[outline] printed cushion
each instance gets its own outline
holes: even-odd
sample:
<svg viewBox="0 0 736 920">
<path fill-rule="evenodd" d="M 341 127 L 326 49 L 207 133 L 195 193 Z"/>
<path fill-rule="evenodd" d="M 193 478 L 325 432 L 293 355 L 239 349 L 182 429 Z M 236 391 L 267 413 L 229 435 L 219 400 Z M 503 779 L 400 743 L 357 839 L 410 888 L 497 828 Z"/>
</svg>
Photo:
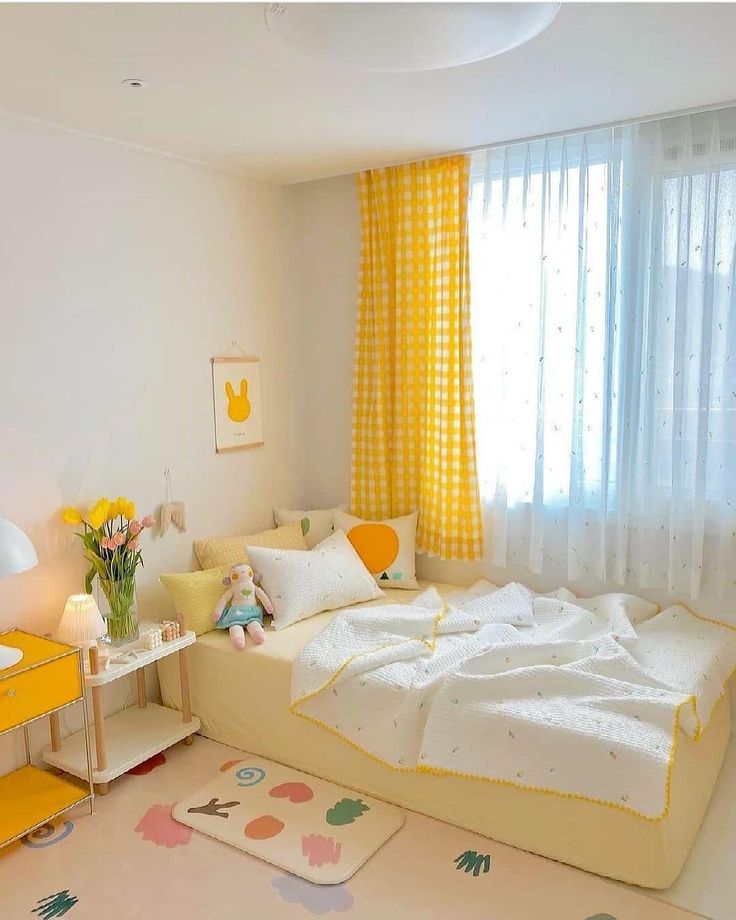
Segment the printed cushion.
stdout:
<svg viewBox="0 0 736 920">
<path fill-rule="evenodd" d="M 256 547 L 250 549 L 251 565 L 261 574 L 261 584 L 274 605 L 273 627 L 278 630 L 321 612 L 382 597 L 382 592 L 343 532 L 337 531 L 310 551 L 281 550 Z"/>
<path fill-rule="evenodd" d="M 378 522 L 366 521 L 337 509 L 335 509 L 335 528 L 344 531 L 368 569 L 373 574 L 380 585 L 384 587 L 414 589 L 418 587 L 416 576 L 416 544 L 417 512 L 401 517 Z"/>
<path fill-rule="evenodd" d="M 282 508 L 276 508 L 273 513 L 275 522 L 277 526 L 295 522 L 299 522 L 307 548 L 312 549 L 320 542 L 328 537 L 334 530 L 334 509 L 317 509 L 309 511 L 293 510 Z"/>
<path fill-rule="evenodd" d="M 229 572 L 229 566 L 226 565 L 200 571 L 185 573 L 163 574 L 159 577 L 161 584 L 166 588 L 175 611 L 183 617 L 185 627 L 199 635 L 211 631 L 214 627 L 212 620 L 212 614 L 216 604 L 225 590 L 223 580 Z"/>
<path fill-rule="evenodd" d="M 209 569 L 224 565 L 231 566 L 237 563 L 249 561 L 249 549 L 254 546 L 282 549 L 307 550 L 300 523 L 297 521 L 284 526 L 249 535 L 203 539 L 194 542 L 195 553 L 202 569 Z"/>
</svg>

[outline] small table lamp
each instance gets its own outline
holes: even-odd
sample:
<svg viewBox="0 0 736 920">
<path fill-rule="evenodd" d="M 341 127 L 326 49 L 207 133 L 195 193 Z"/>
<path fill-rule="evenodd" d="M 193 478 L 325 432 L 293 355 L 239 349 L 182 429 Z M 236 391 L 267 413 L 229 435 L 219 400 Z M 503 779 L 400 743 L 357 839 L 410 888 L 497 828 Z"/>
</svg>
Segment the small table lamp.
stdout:
<svg viewBox="0 0 736 920">
<path fill-rule="evenodd" d="M 21 573 L 35 566 L 38 562 L 37 555 L 32 543 L 22 530 L 6 518 L 0 517 L 0 577 Z M 13 648 L 0 644 L 0 670 L 10 667 L 20 661 L 24 653 L 19 649 Z"/>
<path fill-rule="evenodd" d="M 97 640 L 106 634 L 106 627 L 95 600 L 91 594 L 75 594 L 68 597 L 55 637 L 61 641 L 87 649 L 95 644 Z"/>
</svg>

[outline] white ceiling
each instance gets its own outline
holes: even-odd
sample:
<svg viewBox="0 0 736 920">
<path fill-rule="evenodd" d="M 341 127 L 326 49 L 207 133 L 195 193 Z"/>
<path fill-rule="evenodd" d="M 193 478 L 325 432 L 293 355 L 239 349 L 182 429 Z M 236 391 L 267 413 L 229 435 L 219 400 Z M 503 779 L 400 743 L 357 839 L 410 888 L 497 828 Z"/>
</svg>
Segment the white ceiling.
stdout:
<svg viewBox="0 0 736 920">
<path fill-rule="evenodd" d="M 528 44 L 490 60 L 443 71 L 411 73 L 377 73 L 300 57 L 264 28 L 262 3 L 178 3 L 0 4 L 0 109 L 204 162 L 256 178 L 291 183 L 519 137 L 736 99 L 736 3 L 565 3 L 551 28 Z M 140 77 L 150 84 L 147 90 L 130 90 L 120 85 L 126 77 Z"/>
</svg>

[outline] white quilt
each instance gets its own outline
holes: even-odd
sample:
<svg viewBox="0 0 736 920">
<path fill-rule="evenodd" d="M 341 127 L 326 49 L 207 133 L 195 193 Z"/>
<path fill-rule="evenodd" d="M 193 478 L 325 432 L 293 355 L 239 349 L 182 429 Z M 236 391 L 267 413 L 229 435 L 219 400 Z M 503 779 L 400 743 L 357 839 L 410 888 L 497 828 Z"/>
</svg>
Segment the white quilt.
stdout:
<svg viewBox="0 0 736 920">
<path fill-rule="evenodd" d="M 736 633 L 730 628 L 698 618 L 681 605 L 663 609 L 625 593 L 580 600 L 564 589 L 553 596 L 537 596 L 516 583 L 499 589 L 483 581 L 467 591 L 454 592 L 443 600 L 432 587 L 410 604 L 392 604 L 342 612 L 301 652 L 292 674 L 292 711 L 329 729 L 395 769 L 458 774 L 602 801 L 655 820 L 668 813 L 669 771 L 676 751 L 678 726 L 697 739 L 736 666 Z"/>
</svg>

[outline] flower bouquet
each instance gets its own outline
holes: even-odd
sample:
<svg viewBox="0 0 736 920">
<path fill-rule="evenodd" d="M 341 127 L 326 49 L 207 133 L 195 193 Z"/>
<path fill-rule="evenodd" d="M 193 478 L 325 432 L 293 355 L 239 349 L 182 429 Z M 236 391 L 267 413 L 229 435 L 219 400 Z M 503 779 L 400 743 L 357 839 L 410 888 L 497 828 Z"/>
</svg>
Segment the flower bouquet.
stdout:
<svg viewBox="0 0 736 920">
<path fill-rule="evenodd" d="M 153 517 L 148 515 L 139 520 L 135 517 L 136 511 L 135 504 L 122 496 L 113 501 L 102 496 L 84 516 L 77 508 L 66 506 L 61 511 L 63 521 L 71 526 L 82 525 L 84 530 L 77 533 L 83 543 L 85 557 L 91 565 L 85 579 L 85 590 L 90 594 L 96 577 L 107 602 L 106 620 L 110 641 L 117 646 L 138 637 L 138 620 L 135 602 L 135 576 L 137 568 L 143 564 L 140 548 L 140 534 L 155 523 Z"/>
</svg>

